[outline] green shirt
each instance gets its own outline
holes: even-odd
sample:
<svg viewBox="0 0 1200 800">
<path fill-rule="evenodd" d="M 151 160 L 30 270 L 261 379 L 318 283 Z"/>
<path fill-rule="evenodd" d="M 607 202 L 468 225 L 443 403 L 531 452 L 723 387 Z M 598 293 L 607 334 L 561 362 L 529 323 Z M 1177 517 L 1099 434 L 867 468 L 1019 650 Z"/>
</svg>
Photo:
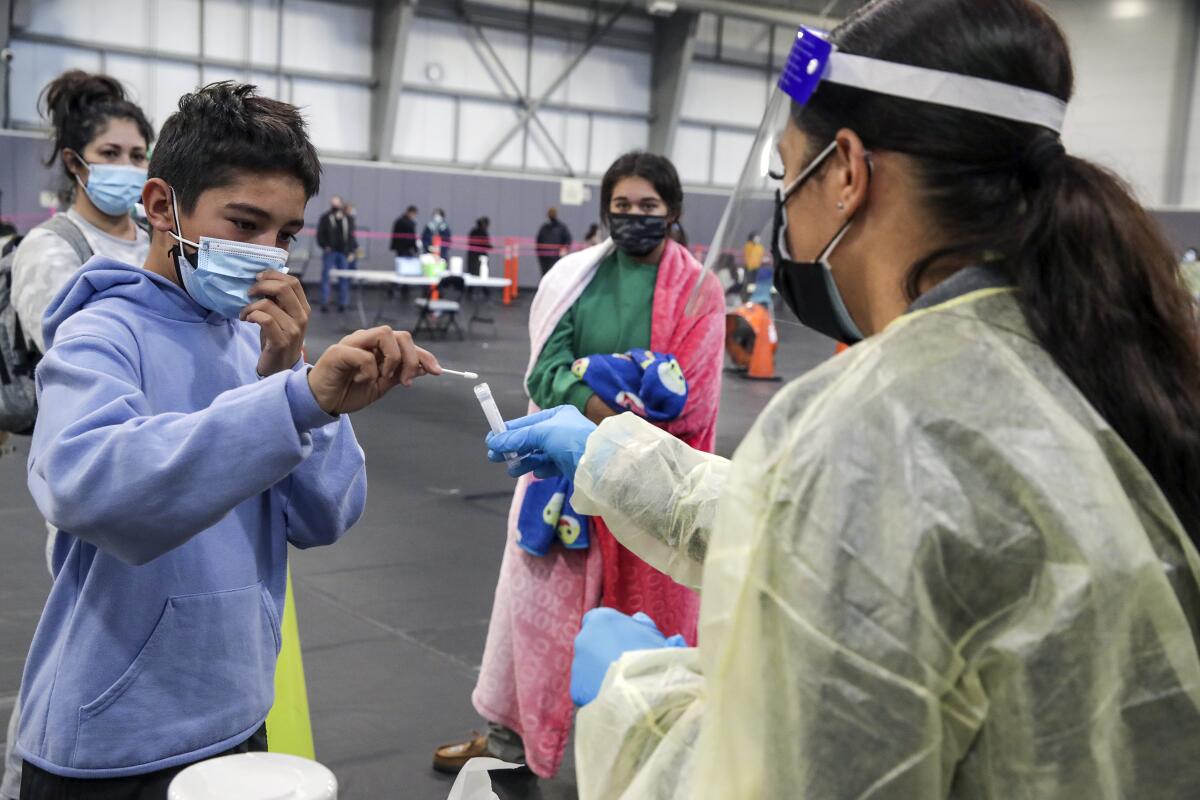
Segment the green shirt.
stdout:
<svg viewBox="0 0 1200 800">
<path fill-rule="evenodd" d="M 616 250 L 598 268 L 594 278 L 571 308 L 566 312 L 545 344 L 530 376 L 528 386 L 533 402 L 543 409 L 566 404 L 574 405 L 582 412 L 594 392 L 570 371 L 575 359 L 596 354 L 622 353 L 634 348 L 650 348 L 654 292 L 659 266 L 641 263 Z"/>
</svg>

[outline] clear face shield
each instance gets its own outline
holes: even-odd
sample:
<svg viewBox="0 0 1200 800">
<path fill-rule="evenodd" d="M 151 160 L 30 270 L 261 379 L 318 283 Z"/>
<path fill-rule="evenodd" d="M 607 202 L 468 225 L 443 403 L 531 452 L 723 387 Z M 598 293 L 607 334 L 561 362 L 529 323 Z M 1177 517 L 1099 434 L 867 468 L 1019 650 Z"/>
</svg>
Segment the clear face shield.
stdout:
<svg viewBox="0 0 1200 800">
<path fill-rule="evenodd" d="M 788 253 L 786 227 L 800 222 L 787 212 L 787 201 L 831 153 L 828 148 L 811 164 L 790 164 L 790 186 L 782 185 L 786 169 L 777 147 L 790 120 L 795 120 L 823 84 L 832 83 L 881 94 L 1001 117 L 1061 131 L 1067 103 L 1055 96 L 990 80 L 841 53 L 821 32 L 801 27 L 761 122 L 749 156 L 716 231 L 705 265 L 725 289 L 729 316 L 758 317 L 757 304 L 770 318 L 768 337 L 775 344 L 774 298 L 780 295 L 807 326 L 847 342 L 856 338 L 838 334 L 853 329 L 826 260 L 851 223 L 847 224 L 822 253 Z M 763 324 L 730 319 L 726 331 L 744 330 L 743 343 L 753 349 L 762 347 Z M 727 350 L 737 366 L 753 358 L 727 339 Z M 762 243 L 761 266 L 755 269 L 759 256 L 753 242 Z M 790 260 L 815 258 L 812 262 L 797 262 Z M 776 263 L 781 252 L 786 263 Z"/>
<path fill-rule="evenodd" d="M 743 167 L 731 198 L 722 216 L 705 261 L 705 267 L 718 275 L 724 288 L 729 289 L 739 282 L 739 269 L 744 268 L 746 245 L 756 242 L 765 248 L 764 264 L 770 264 L 771 234 L 775 191 L 784 172 L 778 148 L 779 139 L 787 124 L 792 104 L 791 97 L 777 88 L 772 94 L 754 140 L 750 155 Z"/>
</svg>

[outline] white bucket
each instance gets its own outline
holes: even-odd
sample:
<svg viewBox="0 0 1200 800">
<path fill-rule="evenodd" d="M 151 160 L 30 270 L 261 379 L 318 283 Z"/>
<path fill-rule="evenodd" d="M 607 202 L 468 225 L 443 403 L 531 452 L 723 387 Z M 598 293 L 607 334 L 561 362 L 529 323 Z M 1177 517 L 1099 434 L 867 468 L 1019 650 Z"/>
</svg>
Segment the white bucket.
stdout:
<svg viewBox="0 0 1200 800">
<path fill-rule="evenodd" d="M 183 770 L 172 780 L 168 792 L 168 800 L 336 800 L 338 787 L 336 778 L 330 770 L 317 762 L 292 755 L 256 752 L 226 756 L 197 763 Z"/>
</svg>

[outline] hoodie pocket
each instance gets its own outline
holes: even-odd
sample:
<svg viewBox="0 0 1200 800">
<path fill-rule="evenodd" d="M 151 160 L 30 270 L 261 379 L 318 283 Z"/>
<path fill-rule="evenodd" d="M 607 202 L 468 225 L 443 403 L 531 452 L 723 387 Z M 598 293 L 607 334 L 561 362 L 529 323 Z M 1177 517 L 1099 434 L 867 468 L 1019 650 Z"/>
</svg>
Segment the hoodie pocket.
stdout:
<svg viewBox="0 0 1200 800">
<path fill-rule="evenodd" d="M 118 680 L 93 701 L 80 708 L 75 752 L 71 766 L 80 769 L 135 767 L 190 753 L 220 743 L 250 728 L 263 720 L 272 703 L 275 661 L 280 642 L 279 623 L 272 598 L 261 583 L 239 589 L 169 598 L 153 631 L 137 656 Z"/>
</svg>

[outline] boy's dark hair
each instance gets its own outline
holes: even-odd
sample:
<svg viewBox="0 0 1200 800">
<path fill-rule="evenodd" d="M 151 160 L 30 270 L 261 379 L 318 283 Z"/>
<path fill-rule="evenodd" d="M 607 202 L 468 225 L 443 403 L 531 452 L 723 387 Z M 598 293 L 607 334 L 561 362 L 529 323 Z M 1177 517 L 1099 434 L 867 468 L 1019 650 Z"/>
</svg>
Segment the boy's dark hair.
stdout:
<svg viewBox="0 0 1200 800">
<path fill-rule="evenodd" d="M 153 129 L 141 108 L 127 98 L 124 88 L 118 80 L 107 75 L 92 74 L 76 69 L 66 71 L 48 84 L 39 97 L 44 115 L 52 125 L 53 149 L 46 162 L 47 166 L 52 166 L 65 148 L 81 155 L 84 149 L 112 119 L 127 119 L 135 124 L 148 147 L 154 139 Z M 75 185 L 68 175 L 64 194 L 68 194 Z"/>
<path fill-rule="evenodd" d="M 176 112 L 164 123 L 148 169 L 149 178 L 162 178 L 173 188 L 183 211 L 192 212 L 200 195 L 206 190 L 229 185 L 242 172 L 264 173 L 281 172 L 295 176 L 303 185 L 308 199 L 319 192 L 321 165 L 298 109 L 293 105 L 258 95 L 256 86 L 225 81 L 208 85 L 181 98 Z"/>
<path fill-rule="evenodd" d="M 418 212 L 418 208 L 414 205 L 411 205 L 406 209 L 405 214 L 414 214 Z"/>
<path fill-rule="evenodd" d="M 617 183 L 626 177 L 640 177 L 648 181 L 655 189 L 668 208 L 668 217 L 677 221 L 683 216 L 683 191 L 677 171 L 672 162 L 666 157 L 642 151 L 632 151 L 621 156 L 612 164 L 604 176 L 601 186 L 600 208 L 602 217 L 607 221 L 613 192 Z"/>
</svg>

